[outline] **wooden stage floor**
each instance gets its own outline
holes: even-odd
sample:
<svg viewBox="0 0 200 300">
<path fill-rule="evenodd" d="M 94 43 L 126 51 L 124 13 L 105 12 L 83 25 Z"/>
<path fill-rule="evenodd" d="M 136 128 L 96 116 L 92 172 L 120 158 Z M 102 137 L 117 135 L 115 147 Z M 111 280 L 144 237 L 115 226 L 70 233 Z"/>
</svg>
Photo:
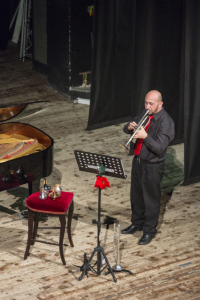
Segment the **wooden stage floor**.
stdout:
<svg viewBox="0 0 200 300">
<path fill-rule="evenodd" d="M 28 190 L 26 185 L 0 193 L 0 299 L 12 300 L 53 299 L 72 300 L 87 299 L 96 300 L 119 299 L 147 300 L 151 299 L 170 300 L 178 299 L 183 300 L 200 299 L 200 183 L 184 187 L 179 185 L 183 178 L 183 144 L 168 147 L 165 173 L 162 184 L 161 210 L 158 227 L 158 233 L 153 241 L 149 245 L 141 246 L 137 244 L 142 232 L 126 236 L 120 235 L 120 250 L 121 264 L 124 268 L 133 271 L 133 276 L 126 273 L 116 273 L 117 283 L 113 282 L 111 275 L 104 276 L 104 271 L 99 277 L 90 272 L 88 279 L 85 275 L 82 281 L 77 281 L 81 273 L 73 273 L 79 269 L 75 265 L 82 265 L 84 253 L 91 254 L 97 242 L 97 228 L 91 221 L 97 217 L 97 201 L 98 191 L 94 188 L 95 174 L 80 172 L 75 159 L 74 150 L 79 150 L 119 157 L 122 159 L 127 176 L 126 180 L 107 177 L 112 187 L 102 191 L 101 220 L 108 216 L 119 219 L 122 229 L 130 224 L 131 213 L 129 196 L 131 163 L 132 157 L 127 156 L 119 146 L 121 142 L 126 142 L 127 137 L 122 130 L 124 123 L 92 131 L 85 131 L 88 119 L 89 107 L 85 105 L 75 104 L 47 86 L 46 77 L 32 70 L 31 62 L 27 60 L 23 63 L 18 60 L 19 50 L 11 44 L 5 52 L 0 52 L 0 104 L 4 105 L 11 100 L 15 103 L 50 100 L 51 104 L 43 110 L 28 117 L 23 117 L 20 121 L 37 127 L 51 136 L 55 142 L 54 169 L 49 179 L 49 184 L 61 183 L 63 190 L 74 192 L 75 209 L 72 224 L 73 239 L 75 247 L 71 249 L 66 236 L 64 253 L 67 265 L 63 267 L 59 254 L 58 247 L 37 243 L 31 249 L 31 253 L 27 260 L 23 260 L 27 237 L 27 219 L 19 220 L 17 213 L 26 210 L 25 201 L 28 194 Z M 108 229 L 102 224 L 101 241 L 111 266 L 115 264 L 113 240 L 113 224 Z M 59 230 L 39 230 L 40 238 L 50 242 L 58 242 L 59 236 Z M 58 226 L 58 220 L 50 217 L 42 226 Z M 16 214 L 10 214 L 11 209 Z"/>
</svg>

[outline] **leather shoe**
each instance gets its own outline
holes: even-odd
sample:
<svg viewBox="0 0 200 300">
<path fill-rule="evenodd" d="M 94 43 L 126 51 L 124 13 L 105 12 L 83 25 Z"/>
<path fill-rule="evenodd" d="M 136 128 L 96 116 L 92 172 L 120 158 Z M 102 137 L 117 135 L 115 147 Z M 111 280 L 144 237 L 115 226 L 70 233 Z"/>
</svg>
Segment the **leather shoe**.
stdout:
<svg viewBox="0 0 200 300">
<path fill-rule="evenodd" d="M 156 235 L 152 235 L 144 234 L 143 235 L 139 241 L 138 244 L 141 245 L 146 245 L 150 243 L 155 236 Z"/>
<path fill-rule="evenodd" d="M 131 225 L 121 231 L 122 234 L 131 234 L 137 231 L 141 231 L 143 230 L 139 228 L 132 224 Z"/>
</svg>

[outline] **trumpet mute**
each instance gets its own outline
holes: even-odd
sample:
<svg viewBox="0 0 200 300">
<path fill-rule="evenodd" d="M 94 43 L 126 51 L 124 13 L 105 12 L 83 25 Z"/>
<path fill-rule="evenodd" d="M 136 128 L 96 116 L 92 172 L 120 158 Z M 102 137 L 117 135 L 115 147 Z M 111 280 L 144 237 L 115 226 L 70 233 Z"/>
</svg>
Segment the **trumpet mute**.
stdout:
<svg viewBox="0 0 200 300">
<path fill-rule="evenodd" d="M 44 190 L 44 188 L 42 188 L 40 192 L 39 198 L 40 200 L 44 200 L 47 199 L 47 196 Z"/>
</svg>

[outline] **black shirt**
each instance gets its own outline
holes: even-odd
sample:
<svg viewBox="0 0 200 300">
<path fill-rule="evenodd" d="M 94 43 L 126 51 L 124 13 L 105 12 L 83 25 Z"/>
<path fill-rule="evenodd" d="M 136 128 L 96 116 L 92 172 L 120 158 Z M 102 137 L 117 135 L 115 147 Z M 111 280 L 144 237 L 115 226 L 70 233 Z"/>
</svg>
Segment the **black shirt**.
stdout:
<svg viewBox="0 0 200 300">
<path fill-rule="evenodd" d="M 151 120 L 150 125 L 147 131 L 148 136 L 144 139 L 141 150 L 139 156 L 141 159 L 146 160 L 152 162 L 156 162 L 161 161 L 165 159 L 166 151 L 169 144 L 173 139 L 175 134 L 174 123 L 172 119 L 164 109 L 163 107 L 159 112 L 153 115 L 153 119 Z M 124 127 L 124 132 L 129 134 L 133 134 L 133 131 L 129 131 L 128 128 L 130 122 L 134 122 L 138 123 L 145 113 L 145 109 L 140 116 L 135 117 L 128 123 Z"/>
</svg>

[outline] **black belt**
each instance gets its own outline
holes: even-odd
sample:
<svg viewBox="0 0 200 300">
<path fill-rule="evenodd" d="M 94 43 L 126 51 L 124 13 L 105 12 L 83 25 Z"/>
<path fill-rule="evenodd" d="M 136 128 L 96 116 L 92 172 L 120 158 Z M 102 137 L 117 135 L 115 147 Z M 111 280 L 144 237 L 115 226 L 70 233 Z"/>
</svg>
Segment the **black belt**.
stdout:
<svg viewBox="0 0 200 300">
<path fill-rule="evenodd" d="M 159 164 L 163 162 L 164 162 L 164 160 L 160 161 L 152 162 L 145 160 L 142 159 L 137 156 L 135 156 L 135 157 L 138 162 L 142 162 L 148 164 Z"/>
</svg>

